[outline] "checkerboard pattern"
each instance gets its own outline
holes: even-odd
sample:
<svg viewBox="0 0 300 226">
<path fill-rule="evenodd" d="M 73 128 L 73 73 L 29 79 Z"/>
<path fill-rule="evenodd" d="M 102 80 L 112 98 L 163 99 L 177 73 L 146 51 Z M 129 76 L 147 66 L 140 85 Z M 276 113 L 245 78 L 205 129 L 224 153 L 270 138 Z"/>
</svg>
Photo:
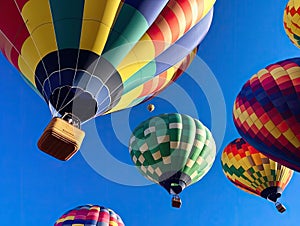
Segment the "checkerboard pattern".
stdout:
<svg viewBox="0 0 300 226">
<path fill-rule="evenodd" d="M 61 218 L 57 220 L 54 226 L 108 226 L 124 226 L 124 224 L 122 220 L 119 215 L 118 215 L 113 211 L 104 207 L 96 205 L 83 205 L 85 206 L 80 206 L 67 212 L 61 216 Z"/>
<path fill-rule="evenodd" d="M 214 161 L 216 153 L 216 148 L 214 140 L 210 131 L 198 120 L 183 114 L 174 113 L 172 114 L 163 114 L 149 119 L 143 122 L 134 130 L 130 140 L 129 149 L 132 160 L 142 174 L 151 181 L 158 183 L 169 178 L 177 172 L 179 172 L 188 176 L 185 181 L 186 185 L 192 184 L 201 179 L 210 169 Z"/>
<path fill-rule="evenodd" d="M 284 21 L 284 28 L 287 35 L 292 42 L 299 48 L 300 48 L 300 28 L 299 30 L 300 24 L 300 0 L 290 0 L 287 4 L 285 9 L 284 12 L 283 23 Z"/>
<path fill-rule="evenodd" d="M 233 117 L 235 125 L 242 137 L 253 146 L 272 159 L 294 170 L 300 171 L 300 66 L 300 58 L 293 58 L 273 64 L 261 70 L 250 79 L 245 84 L 235 100 L 233 111 Z"/>
<path fill-rule="evenodd" d="M 283 191 L 289 182 L 293 174 L 293 170 L 290 169 L 270 159 L 258 151 L 243 139 L 240 138 L 233 141 L 226 146 L 222 154 L 221 159 L 222 168 L 224 173 L 229 180 L 238 187 L 243 190 L 249 193 L 260 196 L 263 191 L 268 188 L 273 187 L 279 187 L 278 191 Z"/>
</svg>

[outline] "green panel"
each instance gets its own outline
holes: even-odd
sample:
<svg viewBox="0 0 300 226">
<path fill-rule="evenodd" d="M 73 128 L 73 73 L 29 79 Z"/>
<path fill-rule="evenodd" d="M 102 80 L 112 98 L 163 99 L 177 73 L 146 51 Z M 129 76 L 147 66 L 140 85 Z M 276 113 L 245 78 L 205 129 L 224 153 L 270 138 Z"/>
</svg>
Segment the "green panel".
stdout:
<svg viewBox="0 0 300 226">
<path fill-rule="evenodd" d="M 84 0 L 50 0 L 51 11 L 53 20 L 56 37 L 58 49 L 64 49 L 69 48 L 78 49 L 80 45 L 81 30 L 84 6 Z"/>
<path fill-rule="evenodd" d="M 137 10 L 128 4 L 124 4 L 120 12 L 107 41 L 104 51 L 104 58 L 108 60 L 113 66 L 117 67 L 121 61 L 128 53 L 134 45 L 142 36 L 147 30 L 149 26 L 144 16 Z M 118 54 L 115 54 L 114 51 L 110 52 L 113 48 L 118 48 Z"/>
<path fill-rule="evenodd" d="M 124 82 L 124 89 L 123 93 L 125 94 L 128 92 L 141 85 L 152 79 L 155 75 L 156 71 L 156 62 L 154 61 L 152 61 L 135 73 Z"/>
</svg>

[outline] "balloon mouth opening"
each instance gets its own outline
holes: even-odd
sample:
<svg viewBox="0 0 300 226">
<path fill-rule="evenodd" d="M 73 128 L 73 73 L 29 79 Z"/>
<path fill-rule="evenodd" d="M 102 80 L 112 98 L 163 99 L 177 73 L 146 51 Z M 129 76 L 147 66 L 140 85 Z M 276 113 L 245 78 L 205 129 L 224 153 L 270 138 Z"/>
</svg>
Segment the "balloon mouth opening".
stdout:
<svg viewBox="0 0 300 226">
<path fill-rule="evenodd" d="M 274 186 L 270 186 L 272 187 L 269 187 L 263 190 L 260 195 L 264 198 L 270 201 L 275 203 L 276 201 L 277 203 L 277 199 L 281 197 L 282 189 L 280 187 Z"/>
<path fill-rule="evenodd" d="M 270 193 L 272 194 L 268 195 L 267 199 L 273 202 L 277 202 L 277 199 L 281 197 L 281 194 L 279 193 Z"/>
<path fill-rule="evenodd" d="M 184 173 L 179 171 L 179 172 L 174 173 L 170 172 L 164 173 L 161 177 L 161 178 L 165 178 L 158 183 L 167 190 L 169 194 L 176 195 L 180 194 L 185 188 L 186 187 L 191 183 L 191 177 Z"/>
<path fill-rule="evenodd" d="M 186 185 L 183 181 L 179 180 L 181 181 L 171 183 L 170 192 L 170 194 L 172 194 L 176 195 L 182 192 L 186 186 Z"/>
</svg>

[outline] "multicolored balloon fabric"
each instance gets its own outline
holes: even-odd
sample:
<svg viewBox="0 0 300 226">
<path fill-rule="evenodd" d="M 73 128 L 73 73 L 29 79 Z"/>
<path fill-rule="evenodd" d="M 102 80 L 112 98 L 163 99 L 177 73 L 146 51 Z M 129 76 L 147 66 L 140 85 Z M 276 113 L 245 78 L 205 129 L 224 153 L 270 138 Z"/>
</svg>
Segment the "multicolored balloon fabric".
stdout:
<svg viewBox="0 0 300 226">
<path fill-rule="evenodd" d="M 165 88 L 169 83 L 177 78 L 182 72 L 181 66 L 192 59 L 189 55 L 195 50 L 208 31 L 212 20 L 214 0 L 143 0 L 139 1 L 131 0 L 68 0 L 64 1 L 54 0 L 0 0 L 0 50 L 13 66 L 20 71 L 24 78 L 33 89 L 44 98 L 53 115 L 62 116 L 66 113 L 71 113 L 84 122 L 94 117 L 136 105 Z"/>
<path fill-rule="evenodd" d="M 189 116 L 177 113 L 172 113 L 168 114 L 162 114 L 148 119 L 135 128 L 131 137 L 129 147 L 131 158 L 143 176 L 165 188 L 171 195 L 178 195 L 186 187 L 200 180 L 211 168 L 215 159 L 216 153 L 216 148 L 214 140 L 211 133 L 200 121 Z"/>
<path fill-rule="evenodd" d="M 293 170 L 290 169 L 270 159 L 261 153 L 249 144 L 243 138 L 238 138 L 227 145 L 224 150 L 221 157 L 221 162 L 223 171 L 227 178 L 237 187 L 251 194 L 257 195 L 276 203 L 278 198 L 280 197 L 283 191 L 288 184 L 293 174 Z"/>
<path fill-rule="evenodd" d="M 300 19 L 299 21 L 300 13 L 300 0 L 290 0 L 287 4 L 284 11 L 283 22 L 285 31 L 287 35 L 293 44 L 294 43 L 299 49 L 300 47 L 300 28 L 299 30 L 300 24 Z"/>
<path fill-rule="evenodd" d="M 124 224 L 122 220 L 118 214 L 117 214 L 112 210 L 101 206 L 88 204 L 90 205 L 88 205 L 80 206 L 69 211 L 64 214 L 58 219 L 54 225 L 55 226 L 124 226 Z"/>
<path fill-rule="evenodd" d="M 300 171 L 300 58 L 293 58 L 272 64 L 261 70 L 247 81 L 236 98 L 233 109 L 233 117 L 235 125 L 239 133 L 248 143 L 267 156 L 275 161 L 296 171 Z"/>
</svg>

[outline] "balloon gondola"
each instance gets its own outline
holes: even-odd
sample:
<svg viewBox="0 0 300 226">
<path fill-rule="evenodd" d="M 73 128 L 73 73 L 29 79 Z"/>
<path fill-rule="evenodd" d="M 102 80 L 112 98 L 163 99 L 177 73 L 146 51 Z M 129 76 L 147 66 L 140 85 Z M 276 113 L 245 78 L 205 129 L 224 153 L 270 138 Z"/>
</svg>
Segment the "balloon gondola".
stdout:
<svg viewBox="0 0 300 226">
<path fill-rule="evenodd" d="M 56 152 L 60 152 L 59 159 L 68 160 L 80 147 L 84 134 L 76 125 L 73 129 L 73 120 L 67 120 L 69 126 L 59 119 L 66 120 L 62 117 L 66 114 L 78 119 L 77 123 L 82 124 L 93 118 L 140 104 L 160 92 L 183 73 L 192 61 L 198 46 L 208 31 L 212 21 L 214 0 L 189 1 L 165 0 L 155 1 L 143 0 L 139 1 L 103 0 L 95 0 L 87 1 L 81 0 L 60 2 L 56 0 L 26 0 L 22 1 L 6 0 L 0 0 L 0 50 L 7 59 L 21 74 L 24 79 L 37 94 L 42 97 L 49 107 L 53 118 L 38 142 L 41 150 L 57 158 Z M 62 150 L 66 146 L 71 146 L 72 154 Z M 48 144 L 56 142 L 53 146 Z"/>
</svg>

